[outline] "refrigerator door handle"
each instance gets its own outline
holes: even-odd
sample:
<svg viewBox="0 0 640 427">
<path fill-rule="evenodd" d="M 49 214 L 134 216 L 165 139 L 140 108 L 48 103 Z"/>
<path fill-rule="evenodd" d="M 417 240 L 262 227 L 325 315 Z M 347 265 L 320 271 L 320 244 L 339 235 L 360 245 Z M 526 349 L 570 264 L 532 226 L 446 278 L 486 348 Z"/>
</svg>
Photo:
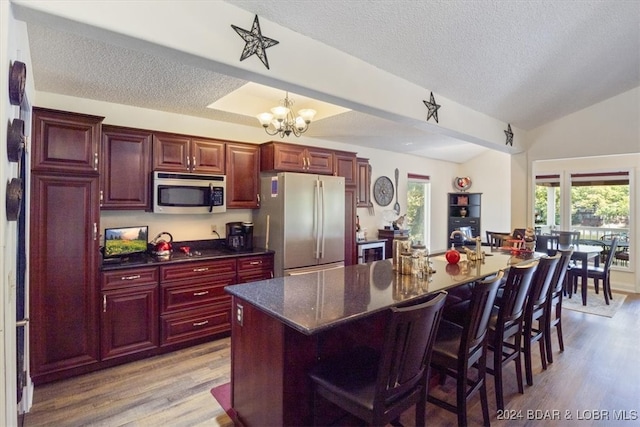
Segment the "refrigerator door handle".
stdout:
<svg viewBox="0 0 640 427">
<path fill-rule="evenodd" d="M 325 194 L 325 190 L 324 181 L 320 180 L 320 188 L 321 202 L 320 206 L 321 224 L 321 232 L 320 236 L 321 242 L 321 248 L 319 258 L 323 258 L 325 251 Z"/>
<path fill-rule="evenodd" d="M 320 210 L 320 181 L 316 180 L 314 185 L 315 189 L 315 195 L 314 218 L 314 226 L 315 248 L 314 257 L 319 260 L 320 256 L 320 216 L 319 218 Z"/>
</svg>

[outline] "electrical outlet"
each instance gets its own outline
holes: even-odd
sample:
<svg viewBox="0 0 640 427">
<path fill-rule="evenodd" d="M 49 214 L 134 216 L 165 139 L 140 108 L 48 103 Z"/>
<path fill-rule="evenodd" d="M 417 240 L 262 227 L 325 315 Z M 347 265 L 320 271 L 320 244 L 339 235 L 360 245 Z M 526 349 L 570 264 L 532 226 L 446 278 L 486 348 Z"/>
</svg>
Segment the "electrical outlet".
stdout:
<svg viewBox="0 0 640 427">
<path fill-rule="evenodd" d="M 216 234 L 217 232 L 217 226 L 214 224 L 212 224 L 211 227 L 211 234 Z"/>
<path fill-rule="evenodd" d="M 241 326 L 243 326 L 243 314 L 244 316 L 243 310 L 243 306 L 239 304 L 237 304 L 236 309 L 236 317 L 237 323 Z"/>
</svg>

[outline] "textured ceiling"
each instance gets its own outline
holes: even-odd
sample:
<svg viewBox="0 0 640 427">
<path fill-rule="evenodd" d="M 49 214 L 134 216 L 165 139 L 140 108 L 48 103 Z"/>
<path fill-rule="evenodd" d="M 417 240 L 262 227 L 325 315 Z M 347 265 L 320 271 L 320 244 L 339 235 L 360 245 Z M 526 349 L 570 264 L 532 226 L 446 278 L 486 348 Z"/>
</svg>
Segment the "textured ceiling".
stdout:
<svg viewBox="0 0 640 427">
<path fill-rule="evenodd" d="M 363 60 L 374 66 L 472 109 L 519 128 L 528 130 L 616 95 L 640 85 L 640 1 L 418 1 L 412 0 L 376 1 L 276 0 L 266 1 L 228 0 L 229 3 Z M 241 87 L 246 81 L 98 41 L 28 23 L 33 72 L 37 90 L 160 110 L 253 126 L 257 126 L 256 117 L 204 108 L 209 104 Z M 390 138 L 395 142 L 393 150 L 458 162 L 470 159 L 486 148 L 355 111 L 350 111 L 312 124 L 308 136 L 388 150 Z"/>
</svg>

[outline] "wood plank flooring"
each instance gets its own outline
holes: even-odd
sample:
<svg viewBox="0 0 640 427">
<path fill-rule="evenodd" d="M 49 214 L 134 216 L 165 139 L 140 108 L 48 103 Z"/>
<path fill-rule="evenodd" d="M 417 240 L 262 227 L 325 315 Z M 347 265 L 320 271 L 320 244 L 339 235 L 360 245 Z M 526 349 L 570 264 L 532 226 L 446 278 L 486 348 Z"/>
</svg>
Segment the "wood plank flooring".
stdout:
<svg viewBox="0 0 640 427">
<path fill-rule="evenodd" d="M 537 346 L 534 353 L 534 386 L 525 388 L 525 395 L 518 394 L 512 365 L 505 372 L 505 396 L 508 419 L 497 419 L 493 389 L 493 377 L 488 377 L 489 402 L 493 426 L 625 426 L 640 425 L 640 295 L 629 295 L 621 308 L 612 319 L 564 309 L 563 317 L 565 352 L 559 353 L 554 335 L 554 363 L 542 372 Z M 230 368 L 230 342 L 229 338 L 67 380 L 36 387 L 32 410 L 25 416 L 24 427 L 47 426 L 154 426 L 165 425 L 176 427 L 232 425 L 224 412 L 210 394 L 210 389 L 229 380 Z M 457 426 L 456 415 L 427 404 L 427 424 L 434 426 Z M 482 419 L 478 396 L 470 402 L 469 425 L 481 425 Z M 453 382 L 449 380 L 442 390 L 452 399 L 456 393 Z M 413 425 L 413 411 L 407 411 L 401 419 L 405 426 Z"/>
</svg>

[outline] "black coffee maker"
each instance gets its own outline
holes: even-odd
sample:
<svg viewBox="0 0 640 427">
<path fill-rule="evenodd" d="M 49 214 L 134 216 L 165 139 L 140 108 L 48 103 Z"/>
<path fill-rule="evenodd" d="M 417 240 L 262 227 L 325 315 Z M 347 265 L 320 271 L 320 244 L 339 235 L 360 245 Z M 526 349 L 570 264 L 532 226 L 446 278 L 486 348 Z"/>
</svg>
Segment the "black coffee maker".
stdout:
<svg viewBox="0 0 640 427">
<path fill-rule="evenodd" d="M 247 251 L 253 249 L 253 222 L 230 222 L 226 224 L 226 240 L 228 248 L 235 251 Z"/>
</svg>

